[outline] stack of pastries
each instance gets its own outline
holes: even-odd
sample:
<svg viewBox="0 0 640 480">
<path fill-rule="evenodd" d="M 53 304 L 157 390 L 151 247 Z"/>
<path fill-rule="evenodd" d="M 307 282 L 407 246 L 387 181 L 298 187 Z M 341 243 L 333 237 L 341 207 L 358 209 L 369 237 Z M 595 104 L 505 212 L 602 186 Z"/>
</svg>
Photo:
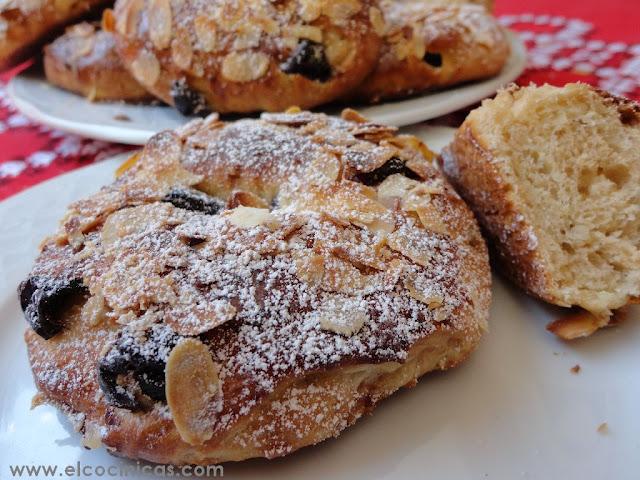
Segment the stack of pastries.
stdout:
<svg viewBox="0 0 640 480">
<path fill-rule="evenodd" d="M 243 113 L 262 111 L 281 111 L 293 105 L 309 108 L 332 102 L 372 102 L 405 97 L 429 90 L 493 76 L 501 71 L 509 55 L 509 45 L 505 33 L 490 12 L 491 4 L 441 0 L 290 0 L 278 2 L 266 0 L 185 0 L 177 3 L 167 0 L 117 0 L 111 9 L 103 10 L 108 2 L 33 0 L 14 8 L 4 7 L 0 18 L 7 37 L 15 43 L 5 42 L 8 51 L 0 53 L 4 66 L 17 59 L 62 24 L 75 21 L 79 11 L 103 12 L 101 24 L 87 23 L 72 26 L 44 50 L 44 65 L 48 80 L 53 84 L 95 100 L 117 100 L 136 102 L 158 99 L 177 108 L 182 114 Z M 59 19 L 47 28 L 40 22 L 40 34 L 26 35 L 26 24 L 37 14 Z"/>
</svg>

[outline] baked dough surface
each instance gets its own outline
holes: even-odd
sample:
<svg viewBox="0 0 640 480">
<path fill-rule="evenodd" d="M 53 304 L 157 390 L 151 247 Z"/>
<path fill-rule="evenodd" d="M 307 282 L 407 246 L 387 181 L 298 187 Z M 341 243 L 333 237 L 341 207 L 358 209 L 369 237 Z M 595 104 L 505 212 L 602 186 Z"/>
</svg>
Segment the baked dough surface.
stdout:
<svg viewBox="0 0 640 480">
<path fill-rule="evenodd" d="M 397 134 L 393 128 L 367 122 L 352 111 L 345 111 L 342 119 L 304 112 L 262 115 L 261 119 L 224 123 L 213 116 L 155 136 L 114 184 L 70 206 L 58 232 L 47 240 L 31 274 L 21 287 L 22 304 L 31 326 L 25 337 L 36 384 L 44 399 L 69 412 L 91 448 L 102 444 L 117 455 L 166 463 L 210 463 L 258 457 L 277 457 L 337 435 L 401 386 L 412 386 L 423 373 L 457 366 L 474 350 L 486 328 L 490 298 L 490 275 L 486 247 L 470 211 L 431 162 L 434 156 L 416 138 Z"/>
<path fill-rule="evenodd" d="M 45 47 L 44 54 L 44 67 L 47 80 L 54 85 L 84 96 L 93 101 L 123 100 L 132 103 L 150 101 L 154 98 L 132 76 L 122 63 L 115 49 L 115 42 L 113 36 L 90 23 L 84 22 L 68 28 L 64 35 Z"/>
<path fill-rule="evenodd" d="M 191 0 L 170 4 L 169 0 L 120 0 L 116 3 L 112 28 L 116 36 L 121 57 L 136 79 L 157 96 L 186 114 L 208 110 L 223 113 L 232 112 L 281 111 L 291 106 L 310 108 L 342 97 L 362 82 L 376 65 L 381 43 L 378 31 L 384 27 L 381 13 L 372 0 L 287 0 L 278 2 L 241 0 L 232 2 L 217 0 L 206 2 Z"/>
<path fill-rule="evenodd" d="M 471 4 L 450 4 L 438 2 L 382 0 L 381 7 L 387 24 L 381 53 L 377 68 L 365 81 L 355 94 L 357 99 L 376 102 L 386 99 L 403 97 L 429 90 L 494 76 L 500 72 L 509 57 L 510 47 L 504 31 L 497 21 L 483 6 Z"/>
</svg>

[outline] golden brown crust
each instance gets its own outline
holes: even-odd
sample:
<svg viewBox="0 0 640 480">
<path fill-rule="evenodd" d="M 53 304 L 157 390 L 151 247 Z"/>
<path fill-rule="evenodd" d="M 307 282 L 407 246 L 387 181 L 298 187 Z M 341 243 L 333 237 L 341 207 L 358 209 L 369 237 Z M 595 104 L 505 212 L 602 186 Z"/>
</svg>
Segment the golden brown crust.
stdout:
<svg viewBox="0 0 640 480">
<path fill-rule="evenodd" d="M 35 380 L 44 397 L 79 419 L 88 446 L 101 442 L 117 455 L 171 463 L 211 463 L 262 456 L 273 458 L 336 435 L 402 385 L 411 385 L 425 372 L 457 366 L 475 347 L 486 328 L 490 298 L 490 276 L 486 248 L 471 212 L 430 161 L 431 154 L 416 138 L 393 134 L 395 129 L 362 121 L 351 111 L 344 115 L 352 121 L 300 112 L 287 114 L 265 114 L 261 119 L 225 124 L 212 117 L 154 137 L 136 161 L 113 185 L 71 206 L 58 236 L 47 242 L 29 279 L 32 285 L 45 281 L 52 292 L 70 278 L 82 277 L 85 292 L 63 311 L 64 329 L 46 341 L 31 330 L 25 335 Z M 198 403 L 174 407 L 181 399 L 172 393 L 169 406 L 136 393 L 143 409 L 119 408 L 98 386 L 98 370 L 124 360 L 117 349 L 136 345 L 136 332 L 159 331 L 157 338 L 176 341 L 186 351 L 174 356 L 177 347 L 131 350 L 128 358 L 174 359 L 171 369 L 178 377 L 184 366 L 181 359 L 195 358 L 212 388 L 197 387 L 199 400 L 211 395 L 201 429 L 192 420 Z M 165 198 L 177 188 L 196 187 L 231 207 L 213 215 L 178 208 Z M 131 388 L 131 377 L 123 376 L 118 386 Z M 209 348 L 212 359 L 203 358 L 201 342 Z M 251 205 L 274 205 L 269 209 L 235 204 L 246 201 Z M 171 407 L 181 413 L 175 428 Z"/>
<path fill-rule="evenodd" d="M 132 102 L 141 102 L 150 101 L 154 98 L 135 80 L 121 62 L 115 50 L 115 42 L 112 35 L 89 23 L 81 23 L 67 29 L 66 33 L 44 48 L 44 67 L 47 80 L 52 84 L 87 97 L 90 101 L 117 100 Z"/>
<path fill-rule="evenodd" d="M 557 303 L 558 299 L 551 296 L 549 290 L 550 280 L 543 266 L 542 260 L 536 249 L 537 244 L 532 228 L 521 214 L 512 197 L 512 186 L 500 169 L 476 132 L 473 124 L 465 123 L 457 132 L 452 143 L 443 150 L 440 158 L 445 172 L 456 189 L 472 208 L 490 242 L 491 247 L 508 276 L 523 289 L 532 295 L 551 303 Z"/>
<path fill-rule="evenodd" d="M 408 2 L 398 2 L 394 0 L 384 0 L 381 4 L 387 24 L 381 56 L 376 70 L 371 74 L 357 93 L 358 98 L 374 101 L 405 96 L 428 90 L 492 76 L 500 72 L 509 56 L 510 48 L 504 32 L 496 20 L 482 6 L 465 4 L 459 5 L 436 5 L 419 0 Z"/>
<path fill-rule="evenodd" d="M 11 0 L 0 8 L 0 71 L 17 64 L 37 52 L 38 48 L 66 25 L 70 24 L 85 15 L 111 3 L 109 0 L 67 0 L 63 1 L 45 0 Z"/>
<path fill-rule="evenodd" d="M 334 100 L 356 87 L 375 66 L 381 43 L 370 18 L 380 18 L 380 13 L 370 0 L 325 0 L 321 1 L 291 0 L 275 3 L 267 1 L 249 2 L 201 2 L 190 0 L 181 3 L 179 9 L 164 0 L 144 4 L 138 0 L 119 0 L 116 4 L 113 26 L 122 58 L 135 77 L 158 97 L 182 110 L 196 110 L 205 106 L 217 112 L 281 111 L 293 105 L 308 108 Z M 284 67 L 305 44 L 307 48 L 297 56 L 304 59 L 306 74 L 300 73 L 300 65 Z M 185 97 L 195 104 L 185 107 Z"/>
</svg>

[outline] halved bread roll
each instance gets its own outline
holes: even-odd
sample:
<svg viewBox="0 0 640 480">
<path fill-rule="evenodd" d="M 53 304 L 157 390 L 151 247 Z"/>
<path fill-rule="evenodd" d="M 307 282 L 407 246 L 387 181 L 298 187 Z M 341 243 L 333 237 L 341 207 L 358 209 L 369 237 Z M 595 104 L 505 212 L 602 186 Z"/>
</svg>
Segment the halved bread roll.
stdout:
<svg viewBox="0 0 640 480">
<path fill-rule="evenodd" d="M 596 316 L 598 326 L 607 325 L 611 312 L 640 297 L 640 105 L 583 84 L 569 84 L 562 88 L 550 86 L 505 89 L 470 114 L 441 158 L 446 173 L 475 211 L 506 270 L 517 283 L 531 294 L 555 305 L 582 307 Z"/>
</svg>

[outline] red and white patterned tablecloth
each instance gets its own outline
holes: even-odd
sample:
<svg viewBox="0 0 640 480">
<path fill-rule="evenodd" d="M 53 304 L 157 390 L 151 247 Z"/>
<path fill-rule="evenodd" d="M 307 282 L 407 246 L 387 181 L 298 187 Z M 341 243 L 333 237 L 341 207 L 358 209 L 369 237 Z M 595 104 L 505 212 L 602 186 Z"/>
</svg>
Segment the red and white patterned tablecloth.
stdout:
<svg viewBox="0 0 640 480">
<path fill-rule="evenodd" d="M 574 81 L 582 81 L 640 101 L 640 3 L 636 0 L 497 0 L 496 13 L 504 25 L 516 31 L 527 44 L 529 55 L 528 68 L 516 82 L 526 85 L 531 82 L 560 85 Z M 126 150 L 130 147 L 82 138 L 35 124 L 16 111 L 7 97 L 5 87 L 14 72 L 0 73 L 0 201 L 40 182 Z"/>
</svg>

